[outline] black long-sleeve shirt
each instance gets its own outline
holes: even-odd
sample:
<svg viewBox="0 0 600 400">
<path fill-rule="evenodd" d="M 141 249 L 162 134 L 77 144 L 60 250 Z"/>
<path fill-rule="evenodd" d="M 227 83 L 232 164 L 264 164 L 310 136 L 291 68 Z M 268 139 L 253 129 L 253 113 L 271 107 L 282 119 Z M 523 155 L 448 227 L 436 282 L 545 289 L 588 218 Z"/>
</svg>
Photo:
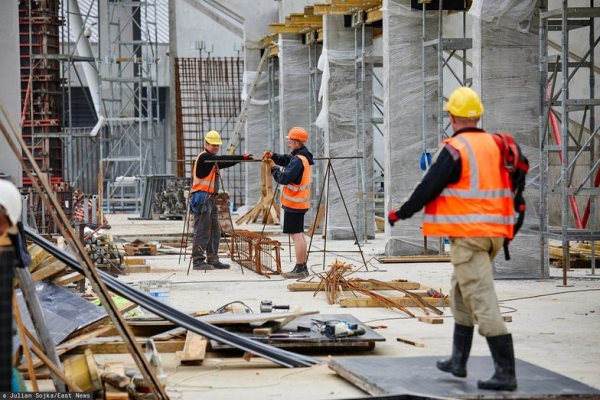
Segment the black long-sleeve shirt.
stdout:
<svg viewBox="0 0 600 400">
<path fill-rule="evenodd" d="M 446 143 L 443 148 L 439 151 L 437 158 L 410 196 L 408 200 L 396 211 L 396 215 L 401 219 L 408 219 L 438 197 L 445 187 L 459 181 L 462 172 L 461 159 L 458 150 Z M 465 128 L 454 132 L 453 138 L 464 132 L 486 132 L 478 128 Z"/>
<path fill-rule="evenodd" d="M 244 160 L 244 155 L 214 155 L 208 152 L 203 153 L 205 154 L 200 155 L 196 167 L 196 175 L 199 179 L 208 176 L 213 166 L 217 164 L 219 169 L 228 168 L 238 164 L 240 162 L 232 161 L 219 161 L 217 160 Z M 207 160 L 216 160 L 218 161 L 217 163 L 209 162 L 204 162 Z"/>
</svg>

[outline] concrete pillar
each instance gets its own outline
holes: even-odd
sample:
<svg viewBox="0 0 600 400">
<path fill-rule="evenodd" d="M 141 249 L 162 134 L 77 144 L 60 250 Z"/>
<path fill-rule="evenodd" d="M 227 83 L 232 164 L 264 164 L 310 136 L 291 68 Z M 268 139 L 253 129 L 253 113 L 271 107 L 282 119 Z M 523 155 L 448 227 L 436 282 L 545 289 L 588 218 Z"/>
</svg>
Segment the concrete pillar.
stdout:
<svg viewBox="0 0 600 400">
<path fill-rule="evenodd" d="M 0 53 L 6 56 L 0 57 L 0 69 L 2 73 L 0 76 L 0 101 L 2 101 L 9 116 L 17 126 L 20 124 L 21 104 L 20 72 L 19 57 L 19 47 L 18 2 L 8 2 L 3 5 L 0 15 Z M 3 134 L 0 134 L 0 159 L 2 159 L 2 163 L 0 163 L 0 174 L 11 176 L 11 181 L 18 186 L 22 186 L 22 169 L 15 155 L 8 145 Z M 6 126 L 6 121 L 3 121 Z"/>
<path fill-rule="evenodd" d="M 419 181 L 423 174 L 420 168 L 419 158 L 423 148 L 423 78 L 422 11 L 412 11 L 398 0 L 384 0 L 383 36 L 384 122 L 384 179 L 386 212 L 392 207 L 397 209 Z M 421 232 L 422 214 L 417 214 L 408 220 L 398 222 L 393 228 L 386 222 L 385 234 L 387 255 L 408 255 L 423 254 L 423 240 Z M 427 110 L 437 115 L 437 81 L 427 85 Z M 437 37 L 437 12 L 427 11 L 426 36 L 431 39 Z M 427 136 L 436 140 L 427 142 L 427 147 L 435 147 L 437 143 L 437 127 L 435 119 L 428 115 L 427 122 Z M 425 57 L 429 75 L 436 75 L 437 61 L 433 48 Z"/>
<path fill-rule="evenodd" d="M 302 43 L 301 39 L 296 35 L 289 37 L 284 35 L 280 35 L 279 42 L 279 91 L 280 121 L 279 128 L 281 148 L 276 151 L 281 152 L 289 152 L 284 138 L 291 127 L 298 126 L 302 127 L 310 132 L 309 105 L 309 92 L 307 88 L 309 80 L 309 68 L 308 47 Z M 309 142 L 306 144 L 308 149 L 312 152 L 312 146 L 313 141 L 309 137 Z"/>
<path fill-rule="evenodd" d="M 539 164 L 539 86 L 539 14 L 535 8 L 523 13 L 523 6 L 500 9 L 498 18 L 492 19 L 492 13 L 499 8 L 496 1 L 482 0 L 480 12 L 473 15 L 473 87 L 480 95 L 486 111 L 482 119 L 482 127 L 489 132 L 508 132 L 514 135 L 532 166 Z M 497 277 L 540 277 L 539 228 L 539 217 L 536 211 L 539 200 L 539 190 L 529 187 L 526 192 L 527 210 L 525 224 L 510 245 L 511 261 L 506 262 L 502 253 L 496 258 L 495 271 Z"/>
<path fill-rule="evenodd" d="M 324 33 L 323 50 L 328 62 L 327 71 L 323 71 L 324 81 L 328 75 L 323 103 L 327 119 L 325 129 L 325 152 L 332 158 L 354 157 L 358 154 L 365 159 L 335 159 L 331 161 L 333 170 L 329 170 L 329 194 L 327 204 L 327 237 L 333 239 L 355 239 L 358 213 L 356 192 L 364 190 L 365 175 L 369 176 L 368 182 L 372 182 L 373 166 L 372 127 L 371 123 L 372 109 L 372 75 L 370 71 L 366 73 L 365 80 L 360 84 L 366 95 L 365 106 L 366 133 L 363 140 L 361 129 L 361 121 L 357 120 L 357 86 L 355 32 L 354 28 L 344 26 L 344 16 L 336 15 L 325 15 L 323 19 L 324 23 Z M 372 47 L 372 28 L 366 28 L 366 38 L 365 47 Z M 326 186 L 324 195 L 328 195 Z M 373 187 L 366 189 L 372 191 Z"/>
</svg>

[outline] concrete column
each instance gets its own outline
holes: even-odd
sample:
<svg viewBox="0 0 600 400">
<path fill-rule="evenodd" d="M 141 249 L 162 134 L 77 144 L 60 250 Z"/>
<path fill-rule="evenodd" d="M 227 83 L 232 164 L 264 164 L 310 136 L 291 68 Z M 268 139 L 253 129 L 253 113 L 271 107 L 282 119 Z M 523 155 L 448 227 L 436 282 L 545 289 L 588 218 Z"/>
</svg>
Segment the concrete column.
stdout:
<svg viewBox="0 0 600 400">
<path fill-rule="evenodd" d="M 361 85 L 366 94 L 365 103 L 366 134 L 363 140 L 357 106 L 357 81 L 356 64 L 355 29 L 344 27 L 344 16 L 336 15 L 324 15 L 324 34 L 323 49 L 328 61 L 327 72 L 323 73 L 324 78 L 328 76 L 326 83 L 326 94 L 323 100 L 327 118 L 325 130 L 325 153 L 334 158 L 355 157 L 357 152 L 365 159 L 332 160 L 333 170 L 329 170 L 329 194 L 327 204 L 327 236 L 332 239 L 355 239 L 353 229 L 357 229 L 357 192 L 364 190 L 365 175 L 370 175 L 368 181 L 372 182 L 373 166 L 372 127 L 371 123 L 372 109 L 372 76 L 370 70 Z M 366 28 L 366 39 L 365 46 L 372 46 L 372 28 Z M 327 195 L 327 186 L 324 193 Z"/>
<path fill-rule="evenodd" d="M 384 178 L 386 213 L 391 207 L 398 209 L 402 200 L 408 196 L 424 173 L 420 170 L 419 158 L 423 148 L 423 51 L 422 38 L 423 24 L 421 11 L 412 11 L 398 0 L 384 0 L 383 36 L 384 118 Z M 423 254 L 423 240 L 421 232 L 422 214 L 418 214 L 406 221 L 399 221 L 393 228 L 386 222 L 385 234 L 387 255 L 408 255 Z M 427 119 L 427 137 L 436 139 L 427 143 L 427 147 L 435 147 L 437 140 L 437 125 L 432 115 L 437 113 L 437 81 L 427 85 L 427 108 L 430 112 Z M 433 38 L 437 37 L 437 12 L 427 12 L 426 37 Z M 437 61 L 433 48 L 425 57 L 429 75 L 436 75 Z"/>
<path fill-rule="evenodd" d="M 0 15 L 0 53 L 6 56 L 0 57 L 0 69 L 2 73 L 0 76 L 0 101 L 3 102 L 9 116 L 17 126 L 20 124 L 21 104 L 20 80 L 19 47 L 18 2 L 8 2 L 3 5 Z M 5 140 L 4 135 L 0 134 L 0 157 L 3 161 L 0 164 L 0 174 L 11 176 L 11 181 L 18 186 L 22 186 L 22 169 L 16 157 Z"/>
<path fill-rule="evenodd" d="M 489 132 L 508 132 L 514 135 L 532 166 L 539 164 L 539 61 L 539 16 L 536 10 L 522 14 L 522 6 L 517 10 L 503 8 L 498 19 L 490 19 L 490 13 L 497 8 L 497 2 L 490 0 L 482 0 L 481 5 L 481 14 L 473 17 L 473 87 L 480 95 L 486 110 L 482 119 L 482 127 Z M 528 204 L 524 226 L 510 245 L 511 261 L 507 262 L 501 253 L 495 260 L 495 273 L 497 277 L 540 277 L 539 228 L 539 217 L 536 211 L 539 200 L 539 190 L 529 186 L 526 193 L 526 200 Z"/>
<path fill-rule="evenodd" d="M 301 39 L 296 35 L 291 37 L 280 35 L 279 42 L 279 89 L 280 121 L 279 128 L 280 138 L 282 145 L 277 151 L 282 152 L 289 152 L 284 138 L 291 127 L 298 126 L 302 127 L 310 132 L 309 105 L 309 92 L 307 89 L 309 81 L 309 68 L 308 47 L 302 43 Z M 306 144 L 308 149 L 312 152 L 312 146 L 313 141 L 309 137 L 309 142 Z"/>
</svg>

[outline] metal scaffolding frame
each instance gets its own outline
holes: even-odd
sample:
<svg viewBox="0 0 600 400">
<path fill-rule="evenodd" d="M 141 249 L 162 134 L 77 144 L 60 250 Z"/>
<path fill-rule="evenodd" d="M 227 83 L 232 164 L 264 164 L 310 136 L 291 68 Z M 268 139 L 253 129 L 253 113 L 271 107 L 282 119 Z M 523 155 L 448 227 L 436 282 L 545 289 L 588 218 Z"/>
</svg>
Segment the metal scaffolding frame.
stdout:
<svg viewBox="0 0 600 400">
<path fill-rule="evenodd" d="M 452 136 L 452 132 L 448 132 L 449 124 L 448 113 L 443 110 L 444 99 L 444 71 L 450 72 L 460 86 L 470 86 L 472 79 L 467 77 L 467 50 L 472 49 L 472 39 L 466 37 L 466 9 L 462 13 L 462 24 L 463 38 L 443 38 L 443 1 L 439 1 L 438 16 L 437 38 L 428 38 L 426 34 L 426 18 L 427 14 L 426 3 L 423 3 L 423 51 L 422 55 L 423 89 L 423 152 L 433 154 L 437 151 L 438 144 L 448 137 Z M 429 48 L 436 52 L 437 68 L 435 75 L 428 75 L 427 68 L 427 52 Z M 436 109 L 430 112 L 428 108 L 428 86 L 431 82 L 437 84 L 436 92 L 437 96 Z M 427 128 L 427 118 L 433 118 L 437 123 L 437 134 L 433 141 Z M 457 73 L 448 62 L 453 58 L 461 61 L 462 72 Z M 456 51 L 461 51 L 463 55 L 457 56 Z M 434 147 L 428 147 L 428 143 L 433 143 Z"/>
<path fill-rule="evenodd" d="M 374 186 L 373 165 L 366 157 L 367 124 L 376 125 L 379 119 L 373 121 L 372 112 L 374 106 L 373 101 L 367 101 L 367 94 L 365 88 L 365 82 L 369 71 L 371 80 L 375 77 L 374 67 L 383 67 L 383 57 L 367 54 L 365 43 L 366 39 L 366 28 L 373 23 L 368 21 L 366 10 L 359 9 L 352 16 L 352 26 L 354 27 L 355 39 L 355 98 L 356 106 L 355 115 L 357 150 L 357 156 L 362 158 L 357 160 L 357 236 L 363 243 L 367 243 L 369 235 L 368 221 L 370 221 L 374 230 L 374 219 L 368 217 L 374 215 L 378 195 Z M 372 108 L 368 114 L 367 107 Z M 367 115 L 371 116 L 367 122 Z M 372 86 L 371 93 L 372 98 Z"/>
<path fill-rule="evenodd" d="M 100 79 L 101 112 L 106 120 L 106 128 L 102 132 L 102 144 L 100 150 L 100 158 L 103 164 L 103 180 L 111 190 L 107 190 L 105 198 L 110 198 L 119 188 L 121 180 L 115 180 L 120 176 L 136 176 L 160 173 L 162 169 L 156 165 L 155 148 L 158 144 L 159 133 L 158 76 L 157 0 L 135 1 L 125 1 L 113 0 L 106 3 L 107 19 L 100 26 L 100 31 L 106 28 L 107 45 L 101 58 Z"/>
<path fill-rule="evenodd" d="M 59 41 L 61 21 L 59 17 L 59 0 L 46 0 L 37 2 L 25 1 L 19 3 L 19 22 L 22 113 L 21 120 L 22 134 L 42 172 L 48 175 L 50 183 L 60 183 L 63 177 L 62 162 L 63 154 L 61 140 L 56 137 L 61 128 L 63 119 L 62 84 Z M 29 179 L 24 173 L 23 182 L 26 187 L 32 185 Z"/>
<path fill-rule="evenodd" d="M 429 3 L 422 2 L 422 37 L 423 41 L 422 56 L 423 89 L 422 96 L 423 107 L 422 122 L 422 151 L 425 167 L 429 168 L 430 158 L 436 152 L 440 143 L 453 134 L 447 130 L 450 127 L 448 113 L 443 110 L 444 99 L 444 72 L 449 72 L 456 80 L 459 86 L 470 86 L 472 79 L 467 77 L 467 50 L 472 49 L 472 39 L 466 37 L 466 9 L 461 11 L 462 15 L 462 38 L 445 38 L 443 32 L 444 2 L 440 0 L 438 4 L 438 10 L 428 8 Z M 437 35 L 434 39 L 427 36 L 427 12 L 437 12 Z M 437 63 L 433 66 L 437 72 L 433 75 L 429 75 L 427 60 L 430 51 L 435 51 Z M 431 84 L 435 84 L 436 102 L 435 110 L 430 110 L 428 99 Z M 449 62 L 453 57 L 461 61 L 462 70 L 460 73 L 456 73 Z M 427 122 L 430 118 L 437 122 L 436 136 L 432 138 Z M 444 251 L 444 238 L 439 238 L 439 254 Z M 427 237 L 424 237 L 424 251 L 427 255 Z M 461 51 L 463 55 L 457 56 L 456 51 Z"/>
<path fill-rule="evenodd" d="M 540 219 L 542 272 L 548 263 L 548 239 L 554 239 L 562 241 L 563 259 L 563 285 L 567 285 L 567 271 L 570 267 L 569 241 L 595 241 L 600 240 L 600 230 L 597 218 L 597 202 L 600 195 L 600 125 L 596 120 L 596 114 L 600 109 L 600 99 L 595 98 L 596 80 L 595 52 L 600 39 L 595 32 L 596 19 L 600 17 L 600 8 L 596 8 L 592 0 L 589 7 L 568 8 L 567 0 L 562 0 L 561 8 L 540 12 L 540 99 L 542 120 L 540 124 L 540 167 L 542 171 L 540 179 Z M 586 44 L 584 55 L 579 58 L 570 51 L 570 31 L 588 29 L 588 43 L 577 42 L 579 46 Z M 560 43 L 554 55 L 548 35 L 550 31 L 560 32 Z M 591 243 L 591 273 L 595 274 L 596 247 Z M 589 85 L 588 97 L 583 94 L 585 82 Z M 585 203 L 585 209 L 582 216 L 579 211 L 579 207 Z M 573 93 L 581 94 L 582 98 L 572 98 Z"/>
</svg>

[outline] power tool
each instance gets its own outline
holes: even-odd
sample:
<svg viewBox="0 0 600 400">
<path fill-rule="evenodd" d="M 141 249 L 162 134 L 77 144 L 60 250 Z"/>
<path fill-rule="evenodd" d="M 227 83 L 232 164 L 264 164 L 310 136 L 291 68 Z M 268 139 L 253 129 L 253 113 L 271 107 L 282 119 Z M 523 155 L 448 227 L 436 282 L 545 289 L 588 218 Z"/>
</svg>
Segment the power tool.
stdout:
<svg viewBox="0 0 600 400">
<path fill-rule="evenodd" d="M 260 304 L 260 312 L 263 313 L 268 313 L 272 312 L 273 309 L 280 309 L 289 310 L 289 305 L 274 305 L 272 301 L 270 300 L 262 300 Z"/>
<path fill-rule="evenodd" d="M 360 336 L 365 334 L 366 332 L 364 328 L 355 324 L 342 321 L 334 321 L 325 323 L 322 333 L 326 336 L 330 338 L 342 338 L 352 336 Z"/>
</svg>

